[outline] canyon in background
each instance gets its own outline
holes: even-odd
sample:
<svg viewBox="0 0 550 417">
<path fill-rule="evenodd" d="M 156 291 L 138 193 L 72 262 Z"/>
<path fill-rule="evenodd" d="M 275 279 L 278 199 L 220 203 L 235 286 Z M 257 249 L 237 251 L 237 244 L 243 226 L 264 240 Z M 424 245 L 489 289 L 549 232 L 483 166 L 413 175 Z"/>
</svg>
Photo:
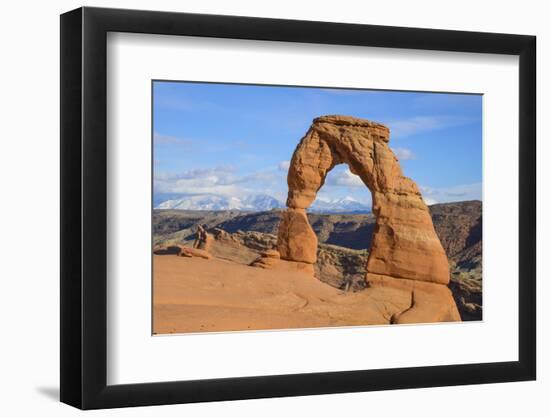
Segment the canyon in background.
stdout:
<svg viewBox="0 0 550 417">
<path fill-rule="evenodd" d="M 261 275 L 255 282 L 253 276 L 246 278 L 248 283 L 257 284 L 260 292 L 280 292 L 280 288 L 263 288 L 272 286 L 273 282 L 288 286 L 292 284 L 292 277 L 281 277 L 281 273 L 263 268 L 249 268 L 259 258 L 269 263 L 269 258 L 264 255 L 277 246 L 277 236 L 282 210 L 275 208 L 266 211 L 220 210 L 189 210 L 155 209 L 153 213 L 153 243 L 156 248 L 155 268 L 159 267 L 176 281 L 169 284 L 171 293 L 178 280 L 173 274 L 191 279 L 194 283 L 187 282 L 189 292 L 194 285 L 199 287 L 218 285 L 222 288 L 235 281 L 225 282 L 215 277 L 219 274 Z M 362 302 L 360 298 L 367 286 L 365 279 L 365 267 L 375 222 L 373 214 L 362 212 L 321 214 L 309 211 L 308 219 L 318 239 L 317 260 L 314 265 L 315 277 L 319 284 L 305 282 L 309 287 L 301 291 L 310 295 L 321 293 L 316 299 L 332 299 L 347 303 Z M 478 201 L 461 202 L 431 205 L 429 209 L 436 232 L 447 255 L 451 274 L 449 287 L 455 299 L 462 321 L 482 320 L 482 203 Z M 275 320 L 274 327 L 307 327 L 309 319 L 311 328 L 320 326 L 312 314 L 300 320 L 300 314 L 288 315 L 288 311 L 297 311 L 302 304 L 309 303 L 308 311 L 312 309 L 312 301 L 302 297 L 294 289 L 279 300 L 272 300 L 284 309 L 288 307 L 286 313 L 269 314 L 269 320 Z M 170 322 L 155 329 L 159 333 L 190 331 L 197 328 L 181 328 L 177 323 L 175 309 L 180 309 L 180 317 L 189 317 L 190 313 L 196 314 L 197 325 L 208 306 L 201 305 L 204 300 L 188 300 L 187 304 L 201 304 L 199 308 L 190 309 L 164 298 L 157 300 L 158 319 L 171 317 Z M 179 253 L 181 246 L 193 247 L 198 225 L 202 225 L 213 238 L 209 256 L 211 260 L 161 256 Z M 247 288 L 252 299 L 236 301 L 228 313 L 234 318 L 242 314 L 242 320 L 246 321 L 246 311 L 241 311 L 248 303 L 252 308 L 264 295 L 254 294 L 254 288 Z M 223 324 L 224 311 L 216 319 L 221 327 L 217 329 L 206 326 L 197 330 L 243 329 L 234 323 Z M 168 265 L 167 262 L 178 262 L 187 261 L 188 268 L 180 271 L 181 265 Z M 159 281 L 157 295 L 162 295 L 164 286 Z M 291 317 L 296 317 L 300 322 L 292 326 Z M 318 316 L 323 314 L 319 306 Z"/>
</svg>

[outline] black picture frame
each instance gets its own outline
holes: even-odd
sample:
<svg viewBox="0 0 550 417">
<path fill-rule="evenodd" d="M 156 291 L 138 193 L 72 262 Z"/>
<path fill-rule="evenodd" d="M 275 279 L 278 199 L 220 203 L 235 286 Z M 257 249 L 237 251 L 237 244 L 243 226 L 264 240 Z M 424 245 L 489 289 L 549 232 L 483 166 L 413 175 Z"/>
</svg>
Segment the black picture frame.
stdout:
<svg viewBox="0 0 550 417">
<path fill-rule="evenodd" d="M 90 409 L 276 397 L 534 380 L 536 376 L 536 74 L 536 38 L 532 36 L 274 19 L 83 7 L 61 15 L 61 306 L 60 310 L 61 332 L 61 401 L 82 409 Z M 516 55 L 519 59 L 519 294 L 519 361 L 505 362 L 265 376 L 118 385 L 107 385 L 107 287 L 106 283 L 107 181 L 106 41 L 108 32 L 121 32 L 327 44 Z"/>
</svg>

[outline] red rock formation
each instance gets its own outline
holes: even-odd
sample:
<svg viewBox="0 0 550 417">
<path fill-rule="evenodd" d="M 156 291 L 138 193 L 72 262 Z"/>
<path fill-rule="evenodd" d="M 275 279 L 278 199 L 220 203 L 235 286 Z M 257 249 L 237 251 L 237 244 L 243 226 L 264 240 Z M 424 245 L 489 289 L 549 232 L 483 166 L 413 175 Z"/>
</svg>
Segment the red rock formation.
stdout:
<svg viewBox="0 0 550 417">
<path fill-rule="evenodd" d="M 314 120 L 310 128 L 295 150 L 289 168 L 287 181 L 289 189 L 287 202 L 288 210 L 284 213 L 279 227 L 278 248 L 282 259 L 308 265 L 315 263 L 317 239 L 305 215 L 305 209 L 311 205 L 324 182 L 329 171 L 338 164 L 347 163 L 351 172 L 359 176 L 371 192 L 376 223 L 367 264 L 367 282 L 370 275 L 388 277 L 393 284 L 393 278 L 441 284 L 433 289 L 444 306 L 443 310 L 457 311 L 451 296 L 449 302 L 446 292 L 450 277 L 447 257 L 434 229 L 429 211 L 415 182 L 404 176 L 398 161 L 388 145 L 390 129 L 380 124 L 346 116 L 323 116 Z M 431 317 L 435 321 L 440 321 L 442 315 L 433 313 Z M 456 319 L 459 312 L 453 313 L 444 317 Z"/>
<path fill-rule="evenodd" d="M 212 257 L 207 251 L 203 249 L 193 248 L 182 245 L 177 245 L 181 248 L 180 256 L 187 257 L 197 257 L 205 259 L 211 259 Z"/>
<path fill-rule="evenodd" d="M 251 266 L 257 267 L 265 269 L 272 269 L 279 264 L 280 259 L 280 255 L 278 251 L 272 249 L 268 249 L 260 254 L 260 257 L 254 260 L 250 265 Z"/>
<path fill-rule="evenodd" d="M 278 248 L 281 258 L 287 260 L 312 264 L 316 262 L 317 243 L 318 243 L 316 235 L 310 225 L 305 212 L 304 208 L 290 208 L 283 213 L 279 226 L 278 235 Z"/>
</svg>

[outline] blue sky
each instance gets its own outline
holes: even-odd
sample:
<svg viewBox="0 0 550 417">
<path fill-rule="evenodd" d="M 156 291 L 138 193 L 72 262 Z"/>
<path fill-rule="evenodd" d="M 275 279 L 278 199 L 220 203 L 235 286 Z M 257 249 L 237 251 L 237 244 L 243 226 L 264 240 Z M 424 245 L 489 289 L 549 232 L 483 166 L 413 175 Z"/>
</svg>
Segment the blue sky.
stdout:
<svg viewBox="0 0 550 417">
<path fill-rule="evenodd" d="M 241 197 L 250 194 L 269 194 L 284 202 L 286 198 L 286 170 L 293 151 L 315 117 L 327 114 L 340 114 L 369 119 L 387 125 L 391 130 L 390 145 L 398 157 L 405 175 L 413 179 L 419 186 L 427 203 L 481 199 L 482 165 L 482 96 L 454 94 L 262 86 L 155 81 L 153 87 L 154 193 L 158 202 L 163 196 L 208 194 Z M 318 196 L 328 201 L 349 196 L 370 205 L 370 191 L 343 164 L 332 170 Z"/>
</svg>

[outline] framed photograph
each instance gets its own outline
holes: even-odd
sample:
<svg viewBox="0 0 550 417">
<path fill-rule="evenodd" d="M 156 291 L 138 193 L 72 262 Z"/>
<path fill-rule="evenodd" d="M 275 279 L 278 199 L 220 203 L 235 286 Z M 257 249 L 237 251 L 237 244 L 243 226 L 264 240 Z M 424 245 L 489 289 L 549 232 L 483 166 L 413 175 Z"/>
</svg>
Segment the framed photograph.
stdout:
<svg viewBox="0 0 550 417">
<path fill-rule="evenodd" d="M 61 15 L 61 401 L 83 409 L 105 408 L 534 380 L 536 375 L 535 37 L 531 36 L 85 7 Z"/>
</svg>

